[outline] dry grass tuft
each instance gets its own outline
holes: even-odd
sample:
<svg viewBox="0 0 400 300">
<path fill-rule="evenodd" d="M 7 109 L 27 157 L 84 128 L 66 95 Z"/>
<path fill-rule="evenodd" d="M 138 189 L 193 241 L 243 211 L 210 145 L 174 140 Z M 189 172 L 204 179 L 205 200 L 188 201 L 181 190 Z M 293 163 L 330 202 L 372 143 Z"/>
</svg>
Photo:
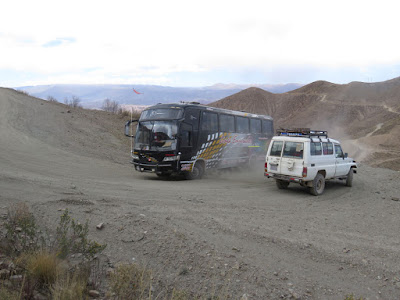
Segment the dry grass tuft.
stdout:
<svg viewBox="0 0 400 300">
<path fill-rule="evenodd" d="M 2 285 L 1 287 L 0 285 L 0 299 L 9 300 L 20 300 L 21 298 L 21 296 L 19 292 L 11 290 L 6 288 Z"/>
<path fill-rule="evenodd" d="M 76 272 L 73 274 L 66 273 L 66 275 L 58 278 L 56 282 L 51 286 L 50 291 L 51 295 L 51 299 L 56 300 L 76 300 L 87 299 L 87 278 L 80 273 Z"/>
<path fill-rule="evenodd" d="M 122 265 L 118 266 L 113 274 L 111 274 L 109 283 L 111 292 L 115 297 L 115 299 L 151 299 L 151 293 L 152 277 L 151 272 L 135 264 L 131 264 L 127 265 Z"/>
<path fill-rule="evenodd" d="M 19 260 L 19 262 L 22 262 L 27 273 L 30 278 L 35 281 L 41 286 L 48 286 L 54 283 L 62 271 L 61 265 L 55 254 L 42 251 L 31 254 L 23 255 Z"/>
</svg>

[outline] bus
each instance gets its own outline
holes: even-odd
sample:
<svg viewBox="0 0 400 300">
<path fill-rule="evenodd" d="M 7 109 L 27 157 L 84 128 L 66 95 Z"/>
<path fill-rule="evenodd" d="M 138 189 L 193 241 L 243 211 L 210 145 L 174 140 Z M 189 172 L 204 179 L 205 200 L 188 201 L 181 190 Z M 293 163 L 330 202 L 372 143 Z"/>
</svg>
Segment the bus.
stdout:
<svg viewBox="0 0 400 300">
<path fill-rule="evenodd" d="M 125 135 L 131 137 L 134 141 L 131 151 L 132 160 L 135 170 L 142 172 L 152 172 L 161 177 L 166 177 L 172 174 L 182 174 L 188 179 L 199 179 L 210 169 L 230 168 L 240 166 L 248 165 L 259 160 L 264 161 L 269 142 L 273 135 L 273 119 L 269 116 L 211 107 L 194 102 L 184 102 L 173 104 L 158 104 L 143 110 L 138 120 L 129 120 L 125 126 Z M 136 135 L 132 134 L 133 130 L 132 125 L 137 122 Z"/>
</svg>

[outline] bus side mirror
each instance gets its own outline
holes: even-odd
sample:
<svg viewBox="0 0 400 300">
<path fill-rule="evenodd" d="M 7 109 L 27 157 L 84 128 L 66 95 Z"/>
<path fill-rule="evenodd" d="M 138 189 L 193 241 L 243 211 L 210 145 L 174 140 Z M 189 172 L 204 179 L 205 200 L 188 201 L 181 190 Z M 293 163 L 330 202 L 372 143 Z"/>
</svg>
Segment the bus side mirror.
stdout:
<svg viewBox="0 0 400 300">
<path fill-rule="evenodd" d="M 131 135 L 130 129 L 131 123 L 138 122 L 138 120 L 130 120 L 126 122 L 125 127 L 125 135 L 129 137 L 134 137 L 134 135 Z"/>
</svg>

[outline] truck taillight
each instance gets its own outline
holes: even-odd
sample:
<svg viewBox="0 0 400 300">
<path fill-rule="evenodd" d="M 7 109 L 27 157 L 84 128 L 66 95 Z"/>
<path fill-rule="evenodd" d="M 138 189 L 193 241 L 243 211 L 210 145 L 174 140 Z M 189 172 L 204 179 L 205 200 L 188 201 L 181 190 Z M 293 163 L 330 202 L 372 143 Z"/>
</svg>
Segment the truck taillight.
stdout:
<svg viewBox="0 0 400 300">
<path fill-rule="evenodd" d="M 265 172 L 267 172 L 268 162 L 265 162 Z"/>
<path fill-rule="evenodd" d="M 303 167 L 302 177 L 307 177 L 307 167 Z"/>
</svg>

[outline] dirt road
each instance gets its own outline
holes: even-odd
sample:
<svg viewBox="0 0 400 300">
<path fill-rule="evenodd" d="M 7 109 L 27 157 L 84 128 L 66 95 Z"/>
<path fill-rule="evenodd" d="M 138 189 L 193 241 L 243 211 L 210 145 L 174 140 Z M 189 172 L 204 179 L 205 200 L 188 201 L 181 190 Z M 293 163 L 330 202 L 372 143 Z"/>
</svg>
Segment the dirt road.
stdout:
<svg viewBox="0 0 400 300">
<path fill-rule="evenodd" d="M 400 195 L 400 173 L 384 169 L 375 169 L 361 163 L 352 188 L 345 187 L 341 182 L 328 182 L 324 196 L 312 197 L 301 186 L 292 186 L 287 190 L 277 190 L 274 182 L 263 178 L 262 165 L 258 170 L 213 173 L 198 181 L 188 181 L 176 179 L 163 180 L 152 175 L 136 173 L 129 163 L 129 142 L 122 135 L 123 120 L 103 112 L 69 109 L 62 105 L 31 98 L 6 89 L 0 89 L 0 213 L 5 213 L 7 206 L 18 201 L 25 201 L 30 205 L 42 223 L 50 227 L 56 223 L 64 208 L 68 208 L 74 218 L 81 220 L 90 220 L 92 238 L 108 245 L 105 252 L 113 262 L 136 262 L 153 270 L 161 300 L 163 287 L 173 286 L 205 294 L 231 295 L 232 299 L 240 299 L 245 293 L 248 299 L 300 298 L 305 299 L 343 299 L 349 294 L 370 299 L 400 299 Z M 94 229 L 101 221 L 106 225 L 102 231 Z"/>
</svg>

